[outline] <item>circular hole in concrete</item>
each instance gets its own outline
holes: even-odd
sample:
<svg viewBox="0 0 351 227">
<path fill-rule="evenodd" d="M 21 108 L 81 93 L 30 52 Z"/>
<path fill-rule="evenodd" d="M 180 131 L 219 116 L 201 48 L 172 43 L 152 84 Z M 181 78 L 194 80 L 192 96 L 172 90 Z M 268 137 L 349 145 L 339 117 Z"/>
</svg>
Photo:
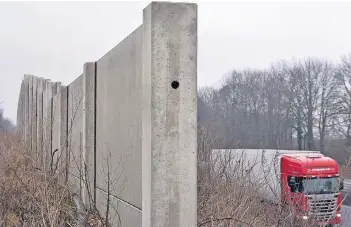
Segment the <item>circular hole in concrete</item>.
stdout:
<svg viewBox="0 0 351 227">
<path fill-rule="evenodd" d="M 179 86 L 179 82 L 178 81 L 174 81 L 171 83 L 171 87 L 174 89 L 177 89 Z"/>
</svg>

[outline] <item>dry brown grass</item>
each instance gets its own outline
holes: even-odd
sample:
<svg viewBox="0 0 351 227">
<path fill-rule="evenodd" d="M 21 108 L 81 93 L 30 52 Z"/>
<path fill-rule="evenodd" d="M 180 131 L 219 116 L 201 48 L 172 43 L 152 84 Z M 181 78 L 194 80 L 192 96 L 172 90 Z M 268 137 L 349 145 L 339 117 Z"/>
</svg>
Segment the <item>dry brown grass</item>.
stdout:
<svg viewBox="0 0 351 227">
<path fill-rule="evenodd" d="M 0 226 L 43 226 L 47 227 L 62 226 L 75 226 L 76 212 L 68 188 L 58 182 L 56 177 L 50 176 L 42 165 L 36 162 L 26 155 L 17 137 L 9 134 L 1 134 L 0 139 Z"/>
<path fill-rule="evenodd" d="M 270 213 L 264 211 L 269 208 L 271 210 L 270 214 L 278 214 L 279 210 L 271 209 L 275 206 L 269 207 L 260 201 L 260 199 L 255 192 L 254 187 L 246 187 L 240 184 L 240 182 L 231 182 L 231 183 L 223 181 L 212 180 L 211 184 L 203 185 L 198 185 L 203 188 L 199 191 L 198 216 L 198 226 L 250 226 L 270 226 L 269 224 L 273 223 L 272 219 L 276 215 L 266 215 Z"/>
<path fill-rule="evenodd" d="M 32 159 L 28 153 L 27 155 L 24 148 L 21 144 L 20 138 L 15 135 L 7 133 L 0 133 L 0 227 L 68 227 L 72 226 L 101 227 L 110 226 L 98 212 L 97 210 L 87 210 L 83 207 L 78 211 L 71 192 L 69 186 L 61 181 L 64 177 L 59 175 L 65 172 L 53 174 L 45 163 L 40 163 L 39 160 Z"/>
<path fill-rule="evenodd" d="M 249 180 L 253 176 L 249 173 L 241 170 L 251 168 L 247 165 L 244 169 L 239 166 L 228 166 L 224 163 L 219 163 L 215 160 L 209 160 L 210 154 L 212 148 L 217 148 L 212 135 L 209 135 L 206 130 L 199 130 L 198 141 L 198 227 L 269 227 L 273 226 L 288 227 L 298 226 L 296 221 L 293 217 L 292 213 L 288 206 L 274 204 L 264 201 L 264 197 L 258 192 L 265 180 L 263 179 L 259 182 L 255 181 L 255 183 Z M 314 226 L 315 223 L 306 223 L 300 226 Z M 226 168 L 232 170 L 229 175 Z"/>
<path fill-rule="evenodd" d="M 219 168 L 215 168 L 214 160 L 210 160 L 210 153 L 212 148 L 216 148 L 213 135 L 209 135 L 208 131 L 199 128 L 198 141 L 198 227 L 213 227 L 250 226 L 254 227 L 273 226 L 280 225 L 288 220 L 289 212 L 283 212 L 278 206 L 265 203 L 259 195 L 258 190 L 259 185 L 247 182 L 248 174 L 242 173 L 239 168 L 233 167 L 233 169 L 237 169 L 233 174 L 227 175 L 222 162 Z"/>
<path fill-rule="evenodd" d="M 259 185 L 252 184 L 247 181 L 248 175 L 241 176 L 223 177 L 220 172 L 215 172 L 211 170 L 210 174 L 199 170 L 198 191 L 198 227 L 224 227 L 239 226 L 243 227 L 249 226 L 253 227 L 276 226 L 289 226 L 290 216 L 290 212 L 284 211 L 277 205 L 264 202 L 258 191 Z"/>
</svg>

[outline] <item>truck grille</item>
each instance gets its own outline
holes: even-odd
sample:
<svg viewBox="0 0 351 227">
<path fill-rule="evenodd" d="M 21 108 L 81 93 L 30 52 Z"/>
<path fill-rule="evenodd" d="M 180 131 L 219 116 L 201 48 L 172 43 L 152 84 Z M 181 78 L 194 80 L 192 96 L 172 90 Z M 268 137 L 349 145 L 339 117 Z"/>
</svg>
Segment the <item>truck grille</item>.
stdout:
<svg viewBox="0 0 351 227">
<path fill-rule="evenodd" d="M 318 221 L 327 221 L 335 217 L 336 213 L 337 205 L 337 195 L 332 194 L 334 195 L 320 195 L 308 196 L 307 199 L 309 210 L 314 219 Z"/>
</svg>

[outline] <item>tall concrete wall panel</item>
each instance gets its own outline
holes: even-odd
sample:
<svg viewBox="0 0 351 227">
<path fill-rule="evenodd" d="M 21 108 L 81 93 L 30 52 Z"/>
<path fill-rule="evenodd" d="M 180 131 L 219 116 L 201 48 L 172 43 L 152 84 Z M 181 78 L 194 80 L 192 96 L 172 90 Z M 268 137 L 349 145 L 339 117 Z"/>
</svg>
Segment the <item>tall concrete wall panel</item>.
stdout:
<svg viewBox="0 0 351 227">
<path fill-rule="evenodd" d="M 45 82 L 43 78 L 38 78 L 37 100 L 37 138 L 36 136 L 37 141 L 36 142 L 37 146 L 36 157 L 39 162 L 42 163 L 43 159 L 43 93 L 45 89 Z"/>
<path fill-rule="evenodd" d="M 52 165 L 58 164 L 58 157 L 61 150 L 60 142 L 61 132 L 61 87 L 57 87 L 55 83 L 55 87 L 58 91 L 58 93 L 53 96 L 52 99 L 52 141 L 51 152 L 53 161 Z M 58 168 L 58 166 L 53 166 L 53 168 Z"/>
<path fill-rule="evenodd" d="M 196 216 L 197 174 L 196 169 L 197 155 L 197 8 L 196 4 L 178 3 L 152 2 L 144 11 L 143 23 L 144 28 L 143 65 L 142 111 L 143 123 L 142 133 L 143 177 L 143 227 L 186 226 L 196 226 Z"/>
<path fill-rule="evenodd" d="M 107 201 L 109 201 L 109 216 L 112 226 L 134 227 L 138 226 L 149 227 L 196 227 L 197 207 L 197 174 L 196 170 L 197 150 L 197 4 L 158 2 L 152 2 L 143 12 L 143 24 L 99 60 L 85 63 L 83 67 L 83 74 L 67 86 L 62 86 L 60 82 L 54 82 L 26 74 L 22 82 L 18 102 L 17 119 L 19 133 L 22 137 L 28 154 L 41 162 L 46 171 L 57 170 L 63 183 L 68 181 L 71 192 L 79 195 L 88 209 L 96 207 L 102 215 L 106 215 Z"/>
<path fill-rule="evenodd" d="M 71 83 L 68 87 L 68 134 L 68 153 L 69 159 L 68 163 L 69 167 L 69 178 L 68 180 L 74 189 L 76 194 L 77 193 L 81 195 L 81 170 L 82 148 L 83 124 L 83 117 L 82 119 L 83 111 L 83 107 L 82 103 L 83 97 L 83 75 L 81 75 Z"/>
<path fill-rule="evenodd" d="M 53 83 L 49 81 L 46 84 L 46 90 L 44 91 L 43 98 L 43 123 L 44 127 L 43 128 L 44 133 L 43 134 L 43 153 L 44 165 L 47 170 L 49 169 L 51 155 L 52 135 L 52 99 L 53 95 L 52 91 Z"/>
<path fill-rule="evenodd" d="M 60 130 L 60 138 L 59 159 L 59 168 L 60 176 L 63 182 L 67 182 L 68 180 L 68 127 L 68 87 L 66 86 L 61 86 L 60 99 Z"/>
<path fill-rule="evenodd" d="M 23 89 L 24 95 L 24 119 L 23 123 L 24 135 L 24 143 L 26 148 L 27 148 L 28 132 L 28 124 L 27 126 L 28 118 L 28 114 L 29 94 L 28 88 L 29 90 L 29 79 L 27 75 L 24 75 L 24 81 L 23 79 L 24 87 L 24 91 Z"/>
<path fill-rule="evenodd" d="M 86 63 L 83 68 L 83 74 L 68 86 L 68 117 L 69 165 L 69 182 L 81 196 L 85 205 L 90 206 L 94 206 L 95 202 L 95 168 L 94 164 L 95 156 L 95 62 Z"/>
<path fill-rule="evenodd" d="M 96 157 L 95 148 L 95 132 L 96 126 L 95 122 L 96 92 L 96 62 L 89 62 L 84 64 L 83 71 L 83 98 L 82 102 L 83 108 L 83 116 L 82 114 L 83 121 L 82 154 L 82 169 L 84 170 L 83 175 L 83 183 L 82 196 L 84 204 L 92 206 L 96 206 L 96 197 L 95 164 Z"/>
<path fill-rule="evenodd" d="M 107 190 L 107 178 L 98 176 L 105 176 L 108 171 L 108 165 L 111 165 L 110 169 L 111 173 L 116 172 L 111 177 L 116 177 L 120 173 L 118 181 L 112 193 L 120 199 L 140 209 L 142 204 L 141 189 L 141 175 L 142 171 L 141 164 L 141 81 L 142 55 L 142 43 L 143 31 L 141 26 L 97 62 L 96 127 L 96 143 L 98 153 L 96 161 L 97 187 L 104 190 Z"/>
<path fill-rule="evenodd" d="M 30 108 L 31 102 L 31 90 L 32 92 L 31 85 L 31 76 L 29 75 L 25 75 L 25 90 L 26 96 L 25 100 L 26 104 L 25 103 L 26 114 L 25 118 L 26 118 L 24 126 L 25 126 L 25 145 L 26 153 L 29 153 L 31 148 L 31 125 L 30 123 L 31 117 L 30 118 L 31 110 L 30 112 L 31 106 Z"/>
<path fill-rule="evenodd" d="M 67 140 L 67 126 L 68 128 L 67 121 L 67 87 L 60 84 L 56 84 L 56 94 L 53 98 L 52 127 L 52 146 L 51 151 L 53 163 L 51 164 L 54 171 L 59 176 L 61 180 L 65 181 L 66 177 L 66 162 L 68 141 Z"/>
<path fill-rule="evenodd" d="M 32 90 L 33 88 L 32 95 L 32 118 L 31 123 L 32 125 L 31 130 L 32 130 L 31 135 L 32 143 L 31 141 L 32 147 L 32 155 L 30 155 L 34 158 L 36 157 L 37 147 L 36 143 L 37 141 L 37 96 L 38 78 L 34 76 L 32 78 Z"/>
<path fill-rule="evenodd" d="M 53 155 L 51 158 L 52 162 L 50 164 L 50 168 L 52 168 L 57 171 L 58 165 L 58 155 L 60 152 L 60 138 L 61 130 L 60 132 L 61 120 L 61 99 L 60 94 L 62 93 L 59 93 L 52 97 L 54 98 L 53 99 L 52 104 L 53 104 L 52 111 L 52 141 L 51 154 Z"/>
<path fill-rule="evenodd" d="M 31 75 L 29 75 L 29 100 L 28 104 L 29 106 L 28 111 L 29 109 L 28 117 L 29 121 L 28 122 L 28 146 L 27 151 L 30 156 L 32 156 L 32 130 L 33 112 L 33 76 Z"/>
</svg>

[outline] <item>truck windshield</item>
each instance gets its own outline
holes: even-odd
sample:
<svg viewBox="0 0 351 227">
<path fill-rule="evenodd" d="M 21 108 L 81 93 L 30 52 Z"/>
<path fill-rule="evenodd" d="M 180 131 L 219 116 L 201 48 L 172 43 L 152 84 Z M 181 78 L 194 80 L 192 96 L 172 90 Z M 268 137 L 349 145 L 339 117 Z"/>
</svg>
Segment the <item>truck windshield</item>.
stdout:
<svg viewBox="0 0 351 227">
<path fill-rule="evenodd" d="M 339 191 L 339 181 L 338 177 L 330 177 L 328 178 L 303 178 L 302 181 L 302 188 L 299 189 L 305 194 L 322 194 L 335 193 Z"/>
</svg>

